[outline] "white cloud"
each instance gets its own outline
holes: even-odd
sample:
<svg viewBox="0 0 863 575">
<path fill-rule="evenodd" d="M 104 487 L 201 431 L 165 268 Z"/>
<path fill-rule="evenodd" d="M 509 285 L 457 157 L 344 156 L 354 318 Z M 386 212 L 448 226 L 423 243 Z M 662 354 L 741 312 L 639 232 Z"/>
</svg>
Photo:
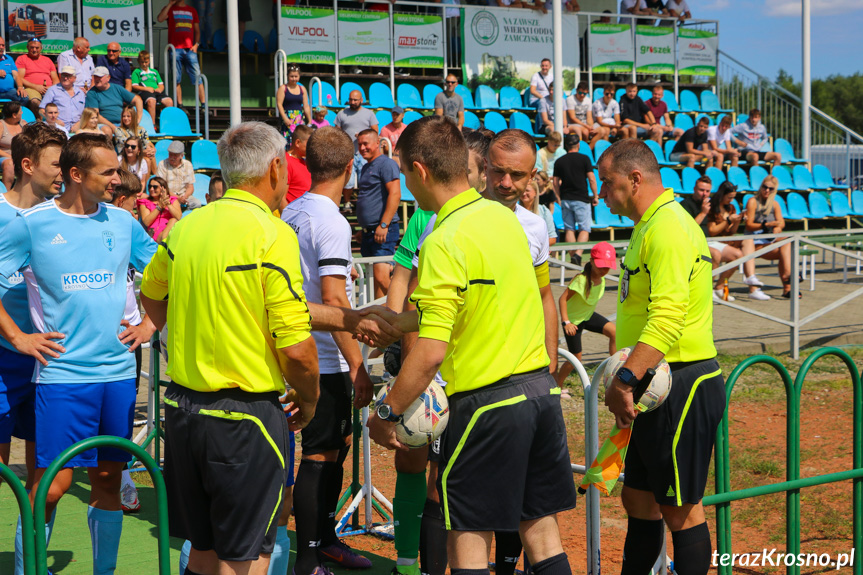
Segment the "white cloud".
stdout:
<svg viewBox="0 0 863 575">
<path fill-rule="evenodd" d="M 811 0 L 811 6 L 813 15 L 835 15 L 842 14 L 863 9 L 863 4 L 858 0 Z M 766 0 L 765 5 L 765 12 L 768 16 L 789 17 L 799 17 L 802 12 L 802 4 L 801 0 Z M 722 2 L 726 0 L 715 0 L 718 2 Z"/>
</svg>

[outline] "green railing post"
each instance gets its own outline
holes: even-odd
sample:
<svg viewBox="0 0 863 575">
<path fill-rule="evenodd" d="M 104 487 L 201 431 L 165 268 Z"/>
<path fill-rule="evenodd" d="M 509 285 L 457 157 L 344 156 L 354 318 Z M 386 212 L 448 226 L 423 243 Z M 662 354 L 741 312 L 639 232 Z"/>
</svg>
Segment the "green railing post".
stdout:
<svg viewBox="0 0 863 575">
<path fill-rule="evenodd" d="M 13 471 L 5 465 L 0 462 L 0 478 L 7 483 L 12 490 L 17 502 L 21 518 L 22 538 L 22 547 L 25 575 L 35 575 L 34 532 L 34 524 L 33 515 L 29 498 L 25 488 Z M 44 539 L 44 526 L 42 531 Z"/>
<path fill-rule="evenodd" d="M 33 514 L 34 528 L 29 532 L 44 533 L 45 525 L 46 501 L 50 486 L 57 474 L 66 463 L 81 452 L 100 447 L 110 447 L 123 450 L 132 454 L 143 464 L 150 474 L 156 493 L 157 517 L 157 536 L 159 575 L 170 575 L 170 550 L 169 545 L 167 500 L 164 480 L 156 462 L 144 449 L 127 439 L 108 436 L 97 436 L 80 441 L 63 451 L 48 467 L 41 479 L 35 496 Z M 35 561 L 36 573 L 47 573 L 47 548 L 44 536 L 35 538 Z"/>
</svg>

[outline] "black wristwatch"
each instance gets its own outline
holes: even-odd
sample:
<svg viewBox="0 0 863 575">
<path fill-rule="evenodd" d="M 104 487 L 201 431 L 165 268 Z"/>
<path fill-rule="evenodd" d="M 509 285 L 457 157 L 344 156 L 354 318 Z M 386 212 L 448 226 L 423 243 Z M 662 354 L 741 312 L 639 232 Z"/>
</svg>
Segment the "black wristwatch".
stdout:
<svg viewBox="0 0 863 575">
<path fill-rule="evenodd" d="M 625 367 L 621 367 L 616 374 L 617 379 L 627 386 L 634 389 L 639 381 L 632 371 Z"/>
<path fill-rule="evenodd" d="M 726 223 L 730 225 L 731 225 L 731 223 L 730 216 L 726 216 Z"/>
<path fill-rule="evenodd" d="M 393 413 L 391 406 L 385 403 L 382 403 L 376 407 L 376 415 L 381 419 L 387 421 L 393 422 L 397 422 L 402 419 L 402 415 L 397 415 Z"/>
<path fill-rule="evenodd" d="M 567 325 L 571 323 L 570 321 L 565 321 L 561 322 L 563 327 L 565 328 L 566 326 Z"/>
</svg>

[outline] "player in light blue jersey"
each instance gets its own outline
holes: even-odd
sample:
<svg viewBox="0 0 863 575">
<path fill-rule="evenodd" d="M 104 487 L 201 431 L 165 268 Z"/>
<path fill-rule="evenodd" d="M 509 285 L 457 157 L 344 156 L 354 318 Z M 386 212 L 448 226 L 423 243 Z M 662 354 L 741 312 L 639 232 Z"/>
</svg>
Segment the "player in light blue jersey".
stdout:
<svg viewBox="0 0 863 575">
<path fill-rule="evenodd" d="M 66 448 L 83 439 L 99 434 L 131 438 L 135 393 L 135 360 L 132 351 L 150 338 L 154 330 L 152 323 L 134 331 L 122 328 L 126 298 L 126 275 L 129 264 L 142 271 L 156 250 L 156 245 L 130 213 L 104 202 L 111 202 L 113 187 L 119 183 L 117 158 L 111 143 L 102 135 L 82 134 L 72 138 L 58 158 L 66 190 L 62 195 L 21 213 L 0 232 L 0 275 L 8 278 L 22 269 L 34 328 L 44 336 L 26 338 L 0 305 L 0 332 L 20 352 L 36 357 L 36 465 L 34 493 L 47 466 Z M 71 487 L 73 467 L 88 467 L 91 490 L 88 518 L 93 544 L 94 574 L 114 573 L 123 516 L 120 505 L 121 471 L 131 456 L 117 450 L 101 449 L 82 453 L 69 461 L 52 483 L 47 500 L 46 519 L 50 517 L 60 498 Z M 49 340 L 63 338 L 63 345 Z"/>
</svg>

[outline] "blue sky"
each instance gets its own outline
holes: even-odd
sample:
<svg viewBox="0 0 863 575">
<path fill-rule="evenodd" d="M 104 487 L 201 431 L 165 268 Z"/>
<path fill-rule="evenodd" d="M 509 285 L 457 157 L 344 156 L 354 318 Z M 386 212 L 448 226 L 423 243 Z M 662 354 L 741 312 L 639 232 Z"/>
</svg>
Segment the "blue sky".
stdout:
<svg viewBox="0 0 863 575">
<path fill-rule="evenodd" d="M 761 74 L 774 80 L 780 68 L 784 68 L 798 81 L 802 78 L 801 49 L 801 0 L 688 0 L 694 17 L 719 20 L 720 49 L 746 64 Z M 811 67 L 813 78 L 823 78 L 830 75 L 841 74 L 847 75 L 863 72 L 863 61 L 861 45 L 861 31 L 863 27 L 863 0 L 812 0 L 811 41 Z"/>
</svg>

